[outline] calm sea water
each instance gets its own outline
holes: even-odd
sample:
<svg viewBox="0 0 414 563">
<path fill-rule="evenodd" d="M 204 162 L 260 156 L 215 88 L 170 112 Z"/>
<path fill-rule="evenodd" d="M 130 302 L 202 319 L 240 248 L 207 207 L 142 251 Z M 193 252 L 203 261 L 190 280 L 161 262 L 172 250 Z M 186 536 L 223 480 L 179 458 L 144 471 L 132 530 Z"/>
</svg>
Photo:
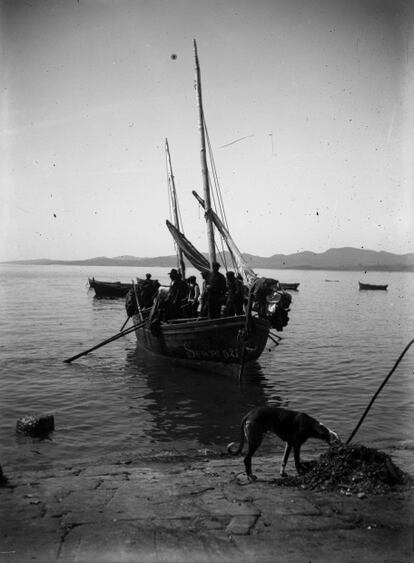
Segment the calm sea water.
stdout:
<svg viewBox="0 0 414 563">
<path fill-rule="evenodd" d="M 87 284 L 88 277 L 110 281 L 129 281 L 136 276 L 143 277 L 146 270 L 134 268 L 0 265 L 0 351 L 1 365 L 0 388 L 0 464 L 5 465 L 65 462 L 131 450 L 139 452 L 161 449 L 225 448 L 227 442 L 238 439 L 241 416 L 252 406 L 270 403 L 305 411 L 322 421 L 346 439 L 354 428 L 370 399 L 414 334 L 414 273 L 377 273 L 263 270 L 258 273 L 287 282 L 300 282 L 299 292 L 294 292 L 289 324 L 278 347 L 271 342 L 257 365 L 247 373 L 241 385 L 232 380 L 175 367 L 136 348 L 134 334 L 126 336 L 70 364 L 62 361 L 118 332 L 126 319 L 123 300 L 97 300 Z M 375 403 L 355 439 L 373 447 L 388 448 L 400 443 L 412 444 L 414 389 L 414 345 L 403 360 Z M 22 414 L 53 413 L 57 430 L 46 440 L 32 439 L 15 434 L 16 421 Z M 358 291 L 358 279 L 390 285 L 387 292 Z M 168 284 L 167 268 L 152 269 L 153 278 Z M 316 442 L 308 445 L 309 450 L 322 447 Z"/>
</svg>

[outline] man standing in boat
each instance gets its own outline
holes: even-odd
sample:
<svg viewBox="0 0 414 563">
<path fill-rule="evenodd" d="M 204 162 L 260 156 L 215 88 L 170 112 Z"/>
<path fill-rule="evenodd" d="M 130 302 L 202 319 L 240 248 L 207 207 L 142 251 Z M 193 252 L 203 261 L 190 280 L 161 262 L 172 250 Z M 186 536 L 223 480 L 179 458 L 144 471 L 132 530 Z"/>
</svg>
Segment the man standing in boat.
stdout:
<svg viewBox="0 0 414 563">
<path fill-rule="evenodd" d="M 189 314 L 192 318 L 197 316 L 200 296 L 200 289 L 195 276 L 190 276 L 187 281 L 189 285 L 188 303 L 189 307 Z"/>
<path fill-rule="evenodd" d="M 187 283 L 174 267 L 169 273 L 171 281 L 168 297 L 168 318 L 178 318 L 182 317 L 183 309 L 186 303 L 189 291 L 189 288 Z"/>
<path fill-rule="evenodd" d="M 224 275 L 219 272 L 220 264 L 217 262 L 212 262 L 212 270 L 208 275 L 206 287 L 207 291 L 208 315 L 209 318 L 213 318 L 220 317 L 221 313 L 221 307 L 225 300 L 226 288 L 226 279 Z"/>
<path fill-rule="evenodd" d="M 140 297 L 142 300 L 142 305 L 144 308 L 148 308 L 152 307 L 154 299 L 160 285 L 158 280 L 152 280 L 151 277 L 152 277 L 150 273 L 146 273 L 146 279 L 141 282 L 140 291 Z"/>
<path fill-rule="evenodd" d="M 203 317 L 207 317 L 208 315 L 208 310 L 207 289 L 207 282 L 209 275 L 209 271 L 202 271 L 201 275 L 202 277 L 202 287 L 200 299 L 201 306 L 200 309 L 200 316 Z"/>
<path fill-rule="evenodd" d="M 243 315 L 243 311 L 244 287 L 240 279 L 236 278 L 234 271 L 229 271 L 226 273 L 227 283 L 227 287 L 225 309 L 225 316 Z"/>
</svg>

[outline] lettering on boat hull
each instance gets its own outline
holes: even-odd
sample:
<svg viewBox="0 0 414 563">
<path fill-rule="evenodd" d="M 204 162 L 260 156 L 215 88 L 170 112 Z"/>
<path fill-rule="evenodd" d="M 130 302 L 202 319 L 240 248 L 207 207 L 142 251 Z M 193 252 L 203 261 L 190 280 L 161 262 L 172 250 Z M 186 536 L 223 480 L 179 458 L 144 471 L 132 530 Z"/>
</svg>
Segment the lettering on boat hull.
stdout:
<svg viewBox="0 0 414 563">
<path fill-rule="evenodd" d="M 223 349 L 215 349 L 215 348 L 200 350 L 196 350 L 191 347 L 191 343 L 184 343 L 184 348 L 186 355 L 187 359 L 218 360 L 226 360 L 239 361 L 239 349 L 231 347 Z"/>
</svg>

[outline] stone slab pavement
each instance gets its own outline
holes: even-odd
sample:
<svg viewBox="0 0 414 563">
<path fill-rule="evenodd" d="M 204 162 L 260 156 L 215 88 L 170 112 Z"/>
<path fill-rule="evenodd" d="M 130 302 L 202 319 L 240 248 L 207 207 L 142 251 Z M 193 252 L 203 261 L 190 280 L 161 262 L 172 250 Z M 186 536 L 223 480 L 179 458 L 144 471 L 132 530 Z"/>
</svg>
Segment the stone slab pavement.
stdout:
<svg viewBox="0 0 414 563">
<path fill-rule="evenodd" d="M 260 563 L 325 563 L 376 562 L 405 563 L 413 560 L 413 520 L 412 489 L 361 498 L 276 486 L 275 459 L 266 457 L 255 457 L 255 470 L 259 480 L 249 484 L 242 471 L 242 458 L 212 456 L 207 452 L 197 457 L 167 455 L 142 458 L 131 456 L 113 461 L 93 460 L 64 467 L 14 470 L 10 474 L 3 468 L 9 479 L 8 485 L 0 489 L 0 563 L 42 562 L 107 563 L 141 562 L 146 563 L 211 563 L 215 562 Z M 397 464 L 403 460 L 407 468 L 407 456 L 403 453 Z M 409 470 L 414 467 L 410 459 Z"/>
</svg>

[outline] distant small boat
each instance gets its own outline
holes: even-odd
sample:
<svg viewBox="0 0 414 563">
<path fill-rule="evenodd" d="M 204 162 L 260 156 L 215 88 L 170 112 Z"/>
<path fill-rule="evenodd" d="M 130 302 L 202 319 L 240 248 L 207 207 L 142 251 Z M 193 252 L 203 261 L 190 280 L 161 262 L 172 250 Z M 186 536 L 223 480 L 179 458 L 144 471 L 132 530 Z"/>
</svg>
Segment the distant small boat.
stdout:
<svg viewBox="0 0 414 563">
<path fill-rule="evenodd" d="M 95 280 L 95 278 L 89 278 L 89 287 L 95 290 L 96 297 L 101 298 L 121 298 L 126 296 L 128 292 L 132 287 L 132 283 L 112 282 L 107 282 Z"/>
<path fill-rule="evenodd" d="M 297 291 L 300 284 L 301 283 L 284 283 L 280 282 L 280 285 L 282 289 L 286 290 L 290 290 Z"/>
<path fill-rule="evenodd" d="M 339 282 L 339 280 L 335 279 L 333 280 L 329 279 L 325 279 L 325 282 Z"/>
<path fill-rule="evenodd" d="M 388 284 L 381 285 L 375 284 L 371 284 L 359 282 L 359 289 L 362 290 L 387 290 Z"/>
</svg>

